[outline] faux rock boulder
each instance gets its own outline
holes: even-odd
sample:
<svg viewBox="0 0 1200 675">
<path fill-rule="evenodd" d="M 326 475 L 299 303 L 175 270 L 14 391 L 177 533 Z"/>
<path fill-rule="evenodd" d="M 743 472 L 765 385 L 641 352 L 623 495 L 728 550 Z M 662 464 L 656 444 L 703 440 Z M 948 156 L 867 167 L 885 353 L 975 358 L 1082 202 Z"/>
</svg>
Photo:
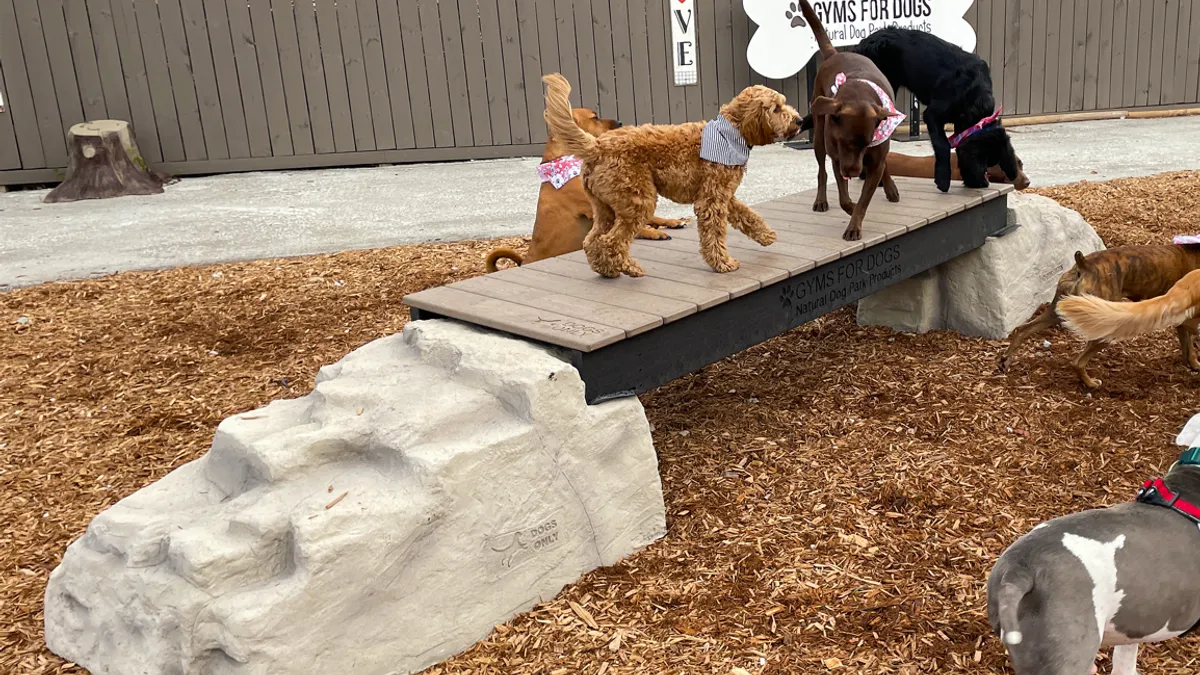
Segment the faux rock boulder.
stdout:
<svg viewBox="0 0 1200 675">
<path fill-rule="evenodd" d="M 370 343 L 320 372 L 313 393 L 227 419 L 219 426 L 210 452 L 97 515 L 51 576 L 45 596 L 45 637 L 51 651 L 100 675 L 280 675 L 322 673 L 387 674 L 416 672 L 469 647 L 499 623 L 553 595 L 584 573 L 641 549 L 665 533 L 665 514 L 656 458 L 643 408 L 633 396 L 588 407 L 577 371 L 552 353 L 529 343 L 445 321 L 410 322 L 403 333 Z"/>
<path fill-rule="evenodd" d="M 1028 320 L 1038 307 L 1052 299 L 1059 277 L 1073 265 L 1075 251 L 1082 251 L 1085 255 L 1105 247 L 1092 227 L 1076 212 L 1040 195 L 1009 193 L 1008 198 L 1007 225 L 1016 227 L 1003 236 L 989 238 L 983 246 L 941 265 L 865 298 L 858 303 L 857 317 L 859 325 L 880 325 L 906 332 L 924 332 L 932 330 L 953 330 L 966 335 L 997 339 L 1005 339 L 1015 327 Z"/>
</svg>

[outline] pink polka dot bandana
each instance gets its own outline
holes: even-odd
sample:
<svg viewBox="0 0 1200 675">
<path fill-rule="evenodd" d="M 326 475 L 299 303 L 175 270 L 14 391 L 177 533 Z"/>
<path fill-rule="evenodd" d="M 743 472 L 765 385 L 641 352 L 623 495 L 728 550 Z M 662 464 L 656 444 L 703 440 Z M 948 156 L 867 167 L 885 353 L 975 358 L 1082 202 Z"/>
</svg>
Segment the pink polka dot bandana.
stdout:
<svg viewBox="0 0 1200 675">
<path fill-rule="evenodd" d="M 537 172 L 541 181 L 551 183 L 555 189 L 560 189 L 570 180 L 580 175 L 583 161 L 573 155 L 566 155 L 557 159 L 538 165 Z"/>
<path fill-rule="evenodd" d="M 870 86 L 878 96 L 883 107 L 889 111 L 889 115 L 877 125 L 870 147 L 874 147 L 886 142 L 907 116 L 903 113 L 897 110 L 892 99 L 883 89 L 873 82 L 863 79 L 858 79 Z M 835 77 L 835 82 L 831 89 L 832 93 L 836 94 L 841 85 L 845 84 L 847 80 L 845 73 L 838 73 Z"/>
</svg>

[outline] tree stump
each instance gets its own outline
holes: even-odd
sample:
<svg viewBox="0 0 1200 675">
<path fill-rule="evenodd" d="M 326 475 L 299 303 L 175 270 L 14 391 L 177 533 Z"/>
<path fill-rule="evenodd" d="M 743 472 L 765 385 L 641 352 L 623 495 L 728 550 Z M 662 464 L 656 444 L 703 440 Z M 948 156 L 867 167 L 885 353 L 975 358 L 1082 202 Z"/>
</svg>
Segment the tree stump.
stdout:
<svg viewBox="0 0 1200 675">
<path fill-rule="evenodd" d="M 47 203 L 67 202 L 90 199 L 101 199 L 129 195 L 146 195 L 162 193 L 167 177 L 150 169 L 138 149 L 128 122 L 115 120 L 100 120 L 75 125 L 69 130 L 67 143 L 69 156 L 66 179 L 43 199 Z"/>
</svg>

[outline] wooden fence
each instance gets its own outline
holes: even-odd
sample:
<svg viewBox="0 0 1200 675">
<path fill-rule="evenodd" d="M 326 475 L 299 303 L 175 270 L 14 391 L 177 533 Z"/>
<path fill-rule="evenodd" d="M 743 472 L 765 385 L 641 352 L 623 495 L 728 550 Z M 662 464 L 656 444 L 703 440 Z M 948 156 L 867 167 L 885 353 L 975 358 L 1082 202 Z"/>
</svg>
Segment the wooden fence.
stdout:
<svg viewBox="0 0 1200 675">
<path fill-rule="evenodd" d="M 55 181 L 66 161 L 65 128 L 90 118 L 130 119 L 147 160 L 171 173 L 198 173 L 538 155 L 545 136 L 540 75 L 560 70 L 574 83 L 576 102 L 628 123 L 673 122 L 708 118 L 743 86 L 759 82 L 778 89 L 804 109 L 809 95 L 803 75 L 784 81 L 765 80 L 750 71 L 744 50 L 755 28 L 741 9 L 741 0 L 696 0 L 700 83 L 680 88 L 671 85 L 669 4 L 664 0 L 0 0 L 0 95 L 6 107 L 0 115 L 0 184 Z M 977 50 L 990 64 L 1006 114 L 1033 114 L 1197 103 L 1200 57 L 1200 0 L 977 0 L 967 15 L 979 34 Z"/>
</svg>

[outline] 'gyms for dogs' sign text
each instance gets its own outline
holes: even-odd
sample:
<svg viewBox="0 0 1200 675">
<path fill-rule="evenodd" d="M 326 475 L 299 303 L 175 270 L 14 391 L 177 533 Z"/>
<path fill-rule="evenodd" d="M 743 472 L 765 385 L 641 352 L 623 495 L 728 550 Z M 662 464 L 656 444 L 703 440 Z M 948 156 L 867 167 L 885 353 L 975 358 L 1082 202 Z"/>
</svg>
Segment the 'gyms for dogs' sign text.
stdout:
<svg viewBox="0 0 1200 675">
<path fill-rule="evenodd" d="M 897 26 L 930 32 L 970 52 L 976 45 L 976 33 L 963 16 L 974 0 L 809 0 L 835 47 L 856 44 L 871 34 L 885 27 Z M 747 55 L 749 65 L 762 76 L 774 79 L 788 78 L 800 71 L 819 49 L 811 28 L 804 19 L 795 0 L 742 0 L 747 15 L 758 27 L 749 43 Z"/>
</svg>

